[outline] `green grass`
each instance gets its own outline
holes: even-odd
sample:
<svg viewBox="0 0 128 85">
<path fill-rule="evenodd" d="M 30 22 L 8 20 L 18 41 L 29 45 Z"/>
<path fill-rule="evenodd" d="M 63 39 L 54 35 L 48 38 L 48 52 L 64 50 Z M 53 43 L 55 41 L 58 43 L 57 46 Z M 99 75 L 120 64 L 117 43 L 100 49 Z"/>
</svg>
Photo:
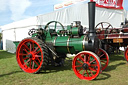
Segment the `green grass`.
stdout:
<svg viewBox="0 0 128 85">
<path fill-rule="evenodd" d="M 105 71 L 104 71 L 94 80 L 93 81 L 81 80 L 75 76 L 75 75 L 72 69 L 72 61 L 71 59 L 67 59 L 65 65 L 65 67 L 49 67 L 47 71 L 46 72 L 42 71 L 38 74 L 31 74 L 23 72 L 19 67 L 17 63 L 15 54 L 8 53 L 4 51 L 0 51 L 0 85 L 128 85 L 128 65 L 125 60 L 123 56 L 123 54 L 112 54 L 110 57 L 110 61 L 109 65 L 106 69 Z"/>
</svg>

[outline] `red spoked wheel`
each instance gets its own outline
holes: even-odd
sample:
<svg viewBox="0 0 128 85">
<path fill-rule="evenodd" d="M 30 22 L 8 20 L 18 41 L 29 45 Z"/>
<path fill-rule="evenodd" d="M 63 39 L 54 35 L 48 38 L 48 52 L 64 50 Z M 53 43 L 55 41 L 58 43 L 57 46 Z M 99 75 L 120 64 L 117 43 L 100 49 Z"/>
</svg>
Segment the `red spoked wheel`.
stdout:
<svg viewBox="0 0 128 85">
<path fill-rule="evenodd" d="M 78 78 L 85 80 L 92 80 L 96 78 L 99 74 L 101 70 L 101 66 L 99 57 L 95 54 L 93 52 L 87 51 L 83 51 L 79 53 L 74 57 L 72 64 L 72 67 L 75 74 Z"/>
<path fill-rule="evenodd" d="M 19 66 L 24 72 L 31 73 L 36 73 L 40 71 L 41 69 L 45 67 L 47 63 L 46 58 L 47 60 L 46 56 L 47 58 L 47 50 L 45 46 L 44 47 L 43 42 L 36 38 L 27 38 L 23 40 L 19 43 L 19 44 L 17 48 L 16 54 L 16 58 Z"/>
<path fill-rule="evenodd" d="M 128 62 L 128 46 L 125 50 L 124 55 L 126 61 Z"/>
<path fill-rule="evenodd" d="M 97 54 L 99 56 L 101 64 L 101 68 L 103 68 L 100 70 L 106 70 L 104 69 L 108 66 L 109 62 L 109 57 L 106 51 L 100 48 Z"/>
</svg>

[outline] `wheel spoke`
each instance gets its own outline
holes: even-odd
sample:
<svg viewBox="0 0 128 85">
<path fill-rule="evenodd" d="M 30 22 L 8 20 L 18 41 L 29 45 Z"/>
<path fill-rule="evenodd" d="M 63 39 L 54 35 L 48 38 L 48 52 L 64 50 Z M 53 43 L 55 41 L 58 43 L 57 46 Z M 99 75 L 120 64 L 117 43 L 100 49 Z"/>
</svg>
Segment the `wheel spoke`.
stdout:
<svg viewBox="0 0 128 85">
<path fill-rule="evenodd" d="M 30 57 L 27 57 L 23 58 L 23 60 L 25 60 L 29 58 Z"/>
<path fill-rule="evenodd" d="M 32 60 L 30 58 L 30 66 L 29 64 L 30 68 L 32 68 L 31 65 Z"/>
<path fill-rule="evenodd" d="M 89 69 L 96 72 L 97 70 L 91 67 L 89 67 Z"/>
<path fill-rule="evenodd" d="M 84 60 L 81 56 L 77 57 L 84 62 Z"/>
<path fill-rule="evenodd" d="M 34 60 L 32 64 L 32 69 L 34 69 L 34 64 L 35 66 Z"/>
<path fill-rule="evenodd" d="M 93 76 L 94 75 L 90 69 L 91 76 L 92 75 Z"/>
<path fill-rule="evenodd" d="M 56 31 L 57 23 L 58 22 L 55 22 L 55 28 L 54 28 Z"/>
<path fill-rule="evenodd" d="M 20 53 L 19 55 L 26 56 L 29 54 Z"/>
<path fill-rule="evenodd" d="M 79 62 L 81 61 L 76 60 L 78 63 L 82 65 L 84 63 Z"/>
<path fill-rule="evenodd" d="M 35 52 L 35 54 L 38 54 L 42 51 L 38 50 L 40 51 Z"/>
<path fill-rule="evenodd" d="M 85 73 L 85 69 L 82 74 L 84 76 Z"/>
<path fill-rule="evenodd" d="M 102 61 L 101 62 L 106 64 L 106 62 Z"/>
<path fill-rule="evenodd" d="M 40 62 L 41 62 L 39 58 L 37 58 L 40 64 Z"/>
<path fill-rule="evenodd" d="M 24 64 L 25 66 L 30 60 L 31 59 L 27 60 Z"/>
<path fill-rule="evenodd" d="M 78 66 L 74 66 L 77 67 L 82 67 L 82 65 L 76 65 Z"/>
<path fill-rule="evenodd" d="M 30 50 L 26 44 L 23 44 L 24 48 L 27 48 L 25 49 Z"/>
<path fill-rule="evenodd" d="M 87 70 L 86 71 L 88 78 L 89 76 L 89 74 Z"/>
<path fill-rule="evenodd" d="M 108 28 L 112 25 L 108 24 L 110 25 L 106 28 Z"/>
<path fill-rule="evenodd" d="M 91 66 L 97 66 L 97 64 L 91 64 Z"/>
<path fill-rule="evenodd" d="M 40 65 L 34 60 L 35 64 L 38 66 Z"/>
<path fill-rule="evenodd" d="M 103 30 L 103 23 L 101 23 L 102 28 Z"/>
<path fill-rule="evenodd" d="M 88 63 L 90 60 L 91 54 L 88 58 Z"/>
<path fill-rule="evenodd" d="M 99 50 L 97 53 L 97 55 L 100 55 L 101 51 Z"/>
<path fill-rule="evenodd" d="M 33 52 L 35 53 L 39 48 L 38 46 Z"/>
<path fill-rule="evenodd" d="M 77 71 L 79 72 L 84 69 L 82 68 Z"/>
<path fill-rule="evenodd" d="M 94 62 L 95 61 L 97 60 L 93 59 L 94 60 L 90 61 L 90 64 Z"/>
<path fill-rule="evenodd" d="M 106 54 L 102 54 L 100 57 L 100 58 L 104 56 Z"/>
<path fill-rule="evenodd" d="M 32 50 L 32 46 L 30 42 L 30 53 Z"/>
<path fill-rule="evenodd" d="M 23 50 L 27 53 L 29 52 L 25 49 Z"/>
<path fill-rule="evenodd" d="M 34 51 L 34 43 L 32 43 L 32 49 L 33 47 L 32 51 Z"/>
<path fill-rule="evenodd" d="M 86 63 L 87 59 L 86 60 L 86 55 L 84 55 L 84 63 Z"/>
<path fill-rule="evenodd" d="M 35 55 L 35 57 L 41 57 L 41 55 Z"/>
</svg>

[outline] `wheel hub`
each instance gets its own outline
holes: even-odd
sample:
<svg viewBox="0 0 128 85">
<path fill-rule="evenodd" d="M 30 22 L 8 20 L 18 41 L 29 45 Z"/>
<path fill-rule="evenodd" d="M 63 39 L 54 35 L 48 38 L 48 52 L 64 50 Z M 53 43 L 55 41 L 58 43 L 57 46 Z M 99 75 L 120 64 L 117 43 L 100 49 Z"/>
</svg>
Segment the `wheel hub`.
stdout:
<svg viewBox="0 0 128 85">
<path fill-rule="evenodd" d="M 82 66 L 84 70 L 87 70 L 89 67 L 87 63 L 84 63 Z"/>
<path fill-rule="evenodd" d="M 31 53 L 27 55 L 29 56 L 27 57 L 32 58 L 32 54 Z"/>
<path fill-rule="evenodd" d="M 28 56 L 30 58 L 33 60 L 35 60 L 35 57 L 33 53 L 29 53 Z"/>
</svg>

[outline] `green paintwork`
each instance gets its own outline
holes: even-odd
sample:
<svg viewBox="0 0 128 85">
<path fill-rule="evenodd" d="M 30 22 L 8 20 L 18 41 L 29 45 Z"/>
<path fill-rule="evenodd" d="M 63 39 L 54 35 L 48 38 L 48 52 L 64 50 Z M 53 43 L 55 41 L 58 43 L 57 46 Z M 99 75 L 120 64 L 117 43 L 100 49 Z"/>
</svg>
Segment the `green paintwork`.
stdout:
<svg viewBox="0 0 128 85">
<path fill-rule="evenodd" d="M 61 37 L 57 37 L 55 44 L 55 46 L 67 46 L 67 44 L 68 36 L 63 36 Z"/>
<path fill-rule="evenodd" d="M 47 25 L 46 25 L 44 29 L 42 29 L 42 35 L 41 35 L 44 42 L 47 43 L 52 43 L 55 48 L 55 51 L 58 53 L 71 53 L 73 54 L 78 52 L 83 51 L 83 43 L 84 35 L 82 36 L 78 36 L 78 29 L 79 31 L 78 27 L 73 27 L 72 25 L 68 25 L 67 28 L 67 30 L 64 30 L 64 28 L 62 24 L 58 22 L 54 21 L 49 22 Z M 57 31 L 56 33 L 56 31 L 57 23 L 61 25 L 62 27 L 62 29 Z M 49 24 L 52 24 L 50 23 L 55 23 L 55 25 L 54 29 L 50 29 Z M 38 33 L 36 33 L 31 36 L 34 37 L 38 36 Z M 16 43 L 14 42 L 16 46 L 16 48 L 19 43 Z M 65 31 L 63 35 L 62 32 L 59 31 Z M 78 37 L 73 37 L 76 36 Z"/>
<path fill-rule="evenodd" d="M 68 25 L 67 28 L 68 32 L 69 30 L 68 35 L 70 35 L 77 36 L 78 34 L 78 29 L 80 28 L 76 27 L 72 27 L 71 25 Z"/>
<path fill-rule="evenodd" d="M 73 46 L 75 50 L 75 51 L 79 51 L 79 52 L 83 50 L 83 40 L 84 36 L 82 36 L 78 38 L 70 38 L 69 46 Z"/>
<path fill-rule="evenodd" d="M 68 36 L 56 36 L 56 37 L 52 37 L 51 41 L 50 39 L 46 39 L 46 42 L 50 42 L 54 43 L 55 40 L 55 42 L 54 46 L 57 52 L 64 53 L 73 53 L 71 54 L 78 52 L 79 52 L 83 50 L 83 40 L 84 36 L 78 37 L 80 38 L 69 38 L 70 37 Z M 68 45 L 69 45 L 67 49 L 67 45 L 68 37 L 69 39 L 69 44 Z M 56 38 L 56 40 L 54 39 Z M 68 49 L 69 47 L 69 51 Z"/>
<path fill-rule="evenodd" d="M 19 46 L 19 41 L 13 41 L 14 45 L 15 44 L 17 50 L 18 44 Z"/>
<path fill-rule="evenodd" d="M 36 33 L 32 34 L 32 37 L 34 37 L 38 35 L 39 34 Z"/>
<path fill-rule="evenodd" d="M 45 26 L 48 27 L 49 25 L 49 23 L 53 23 L 54 22 L 55 24 L 55 28 L 54 26 L 55 29 L 49 29 L 47 30 L 46 37 L 45 42 L 47 43 L 52 42 L 54 47 L 55 47 L 55 51 L 59 53 L 76 53 L 82 51 L 83 51 L 83 43 L 84 35 L 80 37 L 75 37 L 75 38 L 71 36 L 78 36 L 78 27 L 73 27 L 70 25 L 67 26 L 67 34 L 61 34 L 60 30 L 61 31 L 64 31 L 64 29 L 58 30 L 56 33 L 60 36 L 55 35 L 57 36 L 53 35 L 50 34 L 55 32 L 56 27 L 56 25 L 58 22 L 52 21 L 50 22 Z"/>
<path fill-rule="evenodd" d="M 71 30 L 72 35 L 77 36 L 78 34 L 78 27 L 73 27 Z"/>
</svg>

